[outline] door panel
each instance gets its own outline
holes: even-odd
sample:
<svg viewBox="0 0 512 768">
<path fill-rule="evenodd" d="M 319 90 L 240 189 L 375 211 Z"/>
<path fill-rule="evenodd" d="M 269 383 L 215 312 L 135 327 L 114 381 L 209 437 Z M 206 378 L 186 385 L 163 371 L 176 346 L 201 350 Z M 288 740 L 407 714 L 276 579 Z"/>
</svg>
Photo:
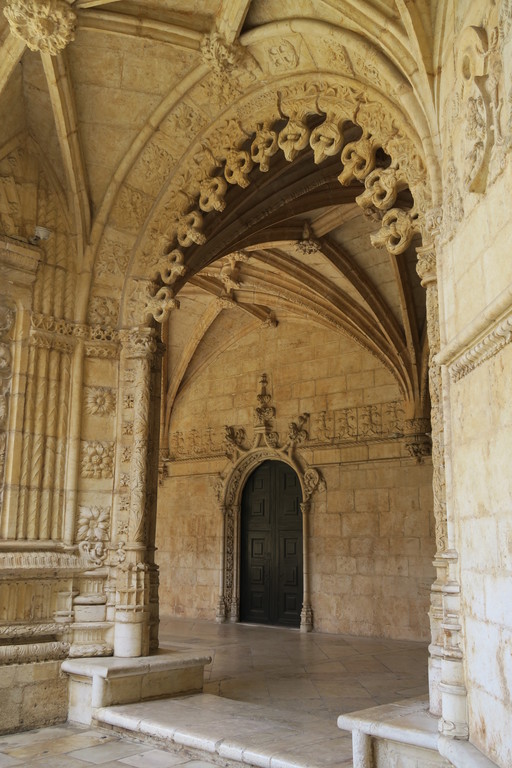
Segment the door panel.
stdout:
<svg viewBox="0 0 512 768">
<path fill-rule="evenodd" d="M 240 620 L 261 623 L 299 626 L 302 603 L 302 516 L 300 508 L 301 496 L 300 484 L 296 473 L 284 462 L 267 461 L 258 467 L 249 478 L 244 488 L 242 499 L 240 593 Z"/>
</svg>

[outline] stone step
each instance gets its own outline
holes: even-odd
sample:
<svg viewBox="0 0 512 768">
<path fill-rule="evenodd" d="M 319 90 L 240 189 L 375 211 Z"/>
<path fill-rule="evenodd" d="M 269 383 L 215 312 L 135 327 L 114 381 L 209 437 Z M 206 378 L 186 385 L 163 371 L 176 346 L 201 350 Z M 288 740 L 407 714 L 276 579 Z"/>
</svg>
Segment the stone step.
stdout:
<svg viewBox="0 0 512 768">
<path fill-rule="evenodd" d="M 95 723 L 103 727 L 108 727 L 171 750 L 182 749 L 201 754 L 210 762 L 225 765 L 229 762 L 268 768 L 353 768 L 351 735 L 340 731 L 334 722 L 301 712 L 297 713 L 269 708 L 262 705 L 237 701 L 209 694 L 196 694 L 188 696 L 106 707 L 95 711 Z"/>
</svg>

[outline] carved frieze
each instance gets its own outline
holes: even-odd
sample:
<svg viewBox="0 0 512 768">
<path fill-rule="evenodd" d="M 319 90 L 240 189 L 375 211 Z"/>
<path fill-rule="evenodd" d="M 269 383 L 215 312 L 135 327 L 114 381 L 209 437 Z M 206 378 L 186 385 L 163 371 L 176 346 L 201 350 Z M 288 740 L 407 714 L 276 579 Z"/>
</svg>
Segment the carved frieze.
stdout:
<svg viewBox="0 0 512 768">
<path fill-rule="evenodd" d="M 401 402 L 395 401 L 378 404 L 304 414 L 288 425 L 288 439 L 284 443 L 288 445 L 292 439 L 297 445 L 308 441 L 308 445 L 316 447 L 360 442 L 402 439 L 404 435 L 404 413 Z M 169 460 L 189 460 L 219 457 L 252 445 L 252 440 L 248 437 L 249 425 L 213 426 L 209 426 L 171 432 L 169 439 Z M 275 446 L 279 445 L 279 436 L 273 427 L 274 411 L 273 406 L 264 403 L 258 406 L 256 417 L 256 426 L 263 427 L 267 424 L 267 439 Z M 306 418 L 311 428 L 305 430 Z"/>
</svg>

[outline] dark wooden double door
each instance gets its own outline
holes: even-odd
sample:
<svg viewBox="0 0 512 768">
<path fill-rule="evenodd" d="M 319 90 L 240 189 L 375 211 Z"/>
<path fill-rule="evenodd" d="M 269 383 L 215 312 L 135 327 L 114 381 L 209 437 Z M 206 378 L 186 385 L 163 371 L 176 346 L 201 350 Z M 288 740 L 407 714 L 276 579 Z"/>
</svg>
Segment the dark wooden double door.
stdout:
<svg viewBox="0 0 512 768">
<path fill-rule="evenodd" d="M 301 489 L 297 474 L 286 463 L 277 461 L 265 461 L 250 475 L 243 490 L 241 514 L 240 620 L 273 625 L 299 626 L 303 595 L 303 586 Z"/>
</svg>

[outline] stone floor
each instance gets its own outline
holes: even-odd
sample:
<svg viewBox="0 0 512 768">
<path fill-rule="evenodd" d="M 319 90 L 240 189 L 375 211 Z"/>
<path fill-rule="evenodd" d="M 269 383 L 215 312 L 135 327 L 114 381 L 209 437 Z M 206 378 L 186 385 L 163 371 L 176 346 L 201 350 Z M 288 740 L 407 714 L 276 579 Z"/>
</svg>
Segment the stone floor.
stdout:
<svg viewBox="0 0 512 768">
<path fill-rule="evenodd" d="M 162 619 L 160 636 L 162 647 L 186 646 L 209 651 L 213 661 L 205 670 L 205 695 L 200 700 L 190 696 L 179 705 L 177 701 L 148 703 L 115 708 L 123 715 L 152 723 L 165 722 L 170 729 L 183 731 L 188 722 L 189 730 L 180 743 L 168 741 L 170 751 L 162 749 L 162 738 L 157 744 L 140 741 L 116 732 L 70 724 L 0 737 L 0 767 L 25 766 L 32 768 L 78 768 L 95 765 L 107 768 L 130 766 L 142 768 L 208 768 L 231 759 L 271 768 L 288 768 L 292 766 L 351 765 L 350 736 L 336 727 L 338 714 L 423 695 L 427 692 L 427 647 L 425 643 L 383 640 L 321 634 L 302 634 L 295 630 L 170 619 Z M 190 747 L 205 742 L 211 733 L 217 734 L 217 753 L 199 752 Z M 223 697 L 217 708 L 212 694 Z M 237 706 L 226 699 L 244 703 Z"/>
</svg>

